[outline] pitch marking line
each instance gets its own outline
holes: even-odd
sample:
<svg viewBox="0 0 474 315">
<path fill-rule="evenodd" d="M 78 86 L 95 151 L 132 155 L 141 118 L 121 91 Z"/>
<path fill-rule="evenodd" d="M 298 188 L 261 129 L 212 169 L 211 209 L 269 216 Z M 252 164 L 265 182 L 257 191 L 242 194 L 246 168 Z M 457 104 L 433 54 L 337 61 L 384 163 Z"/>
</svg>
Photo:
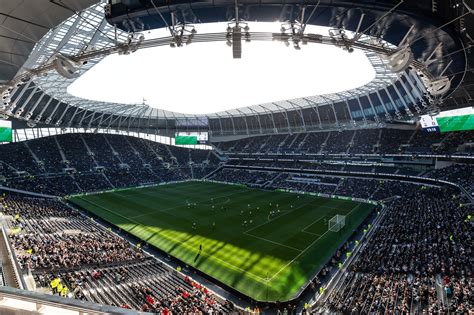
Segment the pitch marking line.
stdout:
<svg viewBox="0 0 474 315">
<path fill-rule="evenodd" d="M 272 243 L 276 245 L 288 248 L 296 251 L 300 252 L 303 250 L 294 247 L 282 244 L 278 242 L 273 241 L 268 239 L 257 236 L 246 232 L 243 232 L 243 234 L 259 239 L 264 241 Z"/>
<path fill-rule="evenodd" d="M 226 264 L 232 269 L 241 271 L 249 275 L 253 278 L 261 281 L 265 282 L 269 279 L 263 278 L 261 277 L 241 268 L 230 263 L 215 256 L 212 256 L 204 253 L 204 255 L 210 258 L 211 259 L 215 259 L 220 261 Z M 107 208 L 85 199 L 81 197 L 79 197 L 79 199 L 103 209 L 115 215 L 117 215 L 125 219 L 140 225 L 142 225 L 142 224 L 130 218 L 128 218 Z M 188 248 L 190 247 L 183 243 L 181 243 L 184 247 Z"/>
<path fill-rule="evenodd" d="M 361 203 L 359 203 L 355 205 L 351 210 L 352 211 L 349 211 L 346 215 L 346 216 L 350 215 L 353 211 L 361 205 Z"/>
<path fill-rule="evenodd" d="M 318 219 L 312 222 L 308 225 L 304 227 L 301 231 L 307 233 L 311 234 L 315 234 L 320 235 L 320 234 L 309 232 L 305 230 L 314 224 L 318 222 L 327 216 L 322 216 L 324 217 L 321 217 Z"/>
<path fill-rule="evenodd" d="M 309 245 L 303 250 L 295 257 L 288 263 L 284 266 L 267 281 L 269 282 L 275 278 L 279 273 L 285 269 L 290 265 L 297 259 L 305 252 L 310 248 L 326 234 L 330 231 L 328 230 L 322 235 L 317 238 Z"/>
<path fill-rule="evenodd" d="M 318 236 L 318 237 L 322 235 L 315 233 L 302 230 L 301 231 L 302 233 L 306 233 L 311 235 Z"/>
<path fill-rule="evenodd" d="M 156 209 L 152 211 L 148 212 L 133 216 L 128 217 L 132 219 L 138 218 L 152 214 L 162 212 L 167 212 L 169 210 L 175 209 L 181 207 L 181 205 L 179 206 L 172 207 L 161 209 Z"/>
<path fill-rule="evenodd" d="M 211 260 L 215 259 L 229 266 L 230 268 L 231 269 L 238 270 L 251 277 L 261 281 L 265 282 L 268 280 L 265 278 L 263 278 L 257 275 L 256 275 L 249 271 L 241 268 L 222 259 L 218 258 L 219 257 L 208 255 L 210 254 L 203 253 L 203 256 L 205 256 L 211 259 Z"/>
<path fill-rule="evenodd" d="M 309 204 L 314 201 L 315 197 L 314 199 L 312 198 L 311 200 L 287 212 L 283 212 L 282 214 L 275 217 L 274 218 L 260 224 L 247 230 L 244 232 L 242 233 L 247 233 L 256 229 L 266 224 L 268 224 L 279 218 L 291 213 Z"/>
<path fill-rule="evenodd" d="M 310 248 L 325 235 L 329 232 L 331 231 L 327 230 L 326 232 L 316 239 L 307 247 L 303 250 L 294 258 L 288 263 L 284 266 L 267 281 L 269 282 L 275 278 L 279 273 L 285 269 L 290 265 L 297 259 L 305 252 Z M 360 206 L 360 203 L 359 203 L 353 207 L 350 212 L 347 213 L 346 216 L 348 215 L 358 207 Z"/>
<path fill-rule="evenodd" d="M 303 250 L 299 250 L 300 253 L 273 275 L 269 278 L 263 278 L 239 267 L 227 262 L 226 261 L 214 256 L 205 255 L 210 258 L 218 260 L 228 265 L 232 269 L 236 269 L 241 271 L 255 279 L 259 279 L 267 283 L 274 279 L 275 277 L 290 265 L 317 242 L 320 239 L 330 231 L 328 229 L 327 231 L 314 240 L 314 241 Z M 94 203 L 81 197 L 78 198 L 101 208 L 115 215 L 123 217 L 123 218 L 136 223 L 141 224 L 134 220 L 130 218 L 110 210 L 100 205 Z M 280 217 L 280 216 L 272 220 L 259 225 L 243 233 L 253 237 L 257 237 L 248 233 L 250 231 L 258 227 L 268 223 Z M 283 214 L 281 216 L 288 213 L 292 212 L 310 203 L 311 201 L 299 207 L 298 207 L 291 211 Z M 353 212 L 361 204 L 356 204 L 347 215 Z M 278 245 L 288 247 L 288 246 L 278 243 Z M 264 239 L 265 241 L 269 241 L 273 243 L 273 241 L 268 240 Z M 312 233 L 310 232 L 303 231 L 307 233 Z"/>
<path fill-rule="evenodd" d="M 167 213 L 169 209 L 170 210 L 176 209 L 184 206 L 182 205 L 178 205 L 178 206 L 161 209 L 156 209 L 152 211 L 145 213 L 129 217 L 133 219 L 135 218 L 138 218 L 152 214 L 162 212 Z M 214 200 L 216 199 L 228 197 L 246 192 L 247 191 L 240 191 L 238 192 L 237 192 L 221 196 L 214 198 Z M 202 203 L 210 201 L 212 199 L 207 199 L 199 203 Z M 217 204 L 226 204 L 226 201 Z"/>
</svg>

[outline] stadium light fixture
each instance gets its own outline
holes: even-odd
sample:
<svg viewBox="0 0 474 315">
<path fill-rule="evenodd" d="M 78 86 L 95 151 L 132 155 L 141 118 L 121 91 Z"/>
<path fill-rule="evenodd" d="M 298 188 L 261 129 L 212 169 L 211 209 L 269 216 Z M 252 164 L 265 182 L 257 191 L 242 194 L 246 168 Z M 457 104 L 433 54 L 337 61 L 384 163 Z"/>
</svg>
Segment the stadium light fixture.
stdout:
<svg viewBox="0 0 474 315">
<path fill-rule="evenodd" d="M 246 22 L 234 22 L 236 21 L 228 23 L 226 30 L 227 31 L 226 38 L 226 45 L 233 48 L 233 59 L 240 59 L 242 54 L 242 32 L 246 42 L 250 42 L 250 34 L 249 32 L 250 28 Z"/>
<path fill-rule="evenodd" d="M 408 46 L 404 47 L 403 47 L 395 52 L 389 56 L 388 57 L 388 61 L 392 71 L 398 73 L 405 71 L 409 66 L 413 59 L 413 54 L 411 50 Z"/>
</svg>

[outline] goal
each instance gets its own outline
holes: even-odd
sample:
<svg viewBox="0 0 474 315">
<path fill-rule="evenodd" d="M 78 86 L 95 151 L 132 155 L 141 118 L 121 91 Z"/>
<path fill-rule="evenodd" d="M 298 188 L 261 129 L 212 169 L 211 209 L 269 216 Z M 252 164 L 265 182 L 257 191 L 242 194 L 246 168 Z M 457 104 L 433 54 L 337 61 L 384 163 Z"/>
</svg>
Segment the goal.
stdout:
<svg viewBox="0 0 474 315">
<path fill-rule="evenodd" d="M 345 215 L 335 215 L 335 216 L 331 218 L 328 222 L 329 228 L 328 226 L 329 231 L 335 232 L 339 232 L 345 225 Z"/>
</svg>

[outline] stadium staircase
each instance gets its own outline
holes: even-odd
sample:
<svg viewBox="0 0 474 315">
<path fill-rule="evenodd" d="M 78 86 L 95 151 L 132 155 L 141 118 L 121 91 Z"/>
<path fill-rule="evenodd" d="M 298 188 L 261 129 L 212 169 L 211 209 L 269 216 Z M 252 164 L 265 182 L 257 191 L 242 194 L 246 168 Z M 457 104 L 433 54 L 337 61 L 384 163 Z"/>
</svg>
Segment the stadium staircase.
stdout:
<svg viewBox="0 0 474 315">
<path fill-rule="evenodd" d="M 441 277 L 441 275 L 437 275 L 436 278 L 436 286 L 435 284 L 436 294 L 437 295 L 439 302 L 440 300 L 443 305 L 448 305 L 448 298 L 447 298 L 445 290 L 444 291 L 443 281 Z"/>
<path fill-rule="evenodd" d="M 211 144 L 213 150 L 210 151 L 215 152 L 217 157 L 219 157 L 221 155 L 225 155 L 224 151 L 223 151 L 217 146 L 213 144 Z"/>
<path fill-rule="evenodd" d="M 15 271 L 15 267 L 13 264 L 12 258 L 13 260 L 12 253 L 7 246 L 8 240 L 5 233 L 3 227 L 0 233 L 0 265 L 2 281 L 3 285 L 4 285 L 16 288 L 20 288 L 20 285 L 16 276 Z"/>
<path fill-rule="evenodd" d="M 163 263 L 151 258 L 140 261 L 119 265 L 94 269 L 90 268 L 77 271 L 74 272 L 74 278 L 80 277 L 84 280 L 80 290 L 87 301 L 101 304 L 118 306 L 126 304 L 135 309 L 141 309 L 143 301 L 139 297 L 140 293 L 136 289 L 145 287 L 151 290 L 151 294 L 154 298 L 166 300 L 171 296 L 176 296 L 176 288 L 182 288 L 190 293 L 193 289 L 192 284 L 176 273 L 163 265 Z M 68 271 L 60 272 L 60 276 L 70 288 L 74 284 L 69 282 Z M 221 311 L 225 313 L 229 311 L 221 299 L 222 307 Z M 94 277 L 94 272 L 100 272 L 100 277 Z M 35 277 L 39 282 L 39 273 Z"/>
<path fill-rule="evenodd" d="M 323 143 L 321 144 L 320 149 L 318 152 L 318 154 L 321 154 L 326 146 L 327 146 L 327 142 L 330 137 L 331 133 L 332 132 L 328 132 L 325 139 Z"/>
<path fill-rule="evenodd" d="M 344 184 L 344 181 L 340 180 L 342 181 L 339 181 L 337 185 L 333 191 L 333 193 L 337 191 L 338 190 L 340 186 Z"/>
<path fill-rule="evenodd" d="M 77 182 L 72 175 L 70 175 L 73 179 L 73 181 L 75 185 L 79 190 L 80 191 L 84 191 Z"/>
<path fill-rule="evenodd" d="M 105 173 L 103 173 L 101 174 L 106 181 L 110 186 L 112 188 L 116 188 L 115 186 L 110 180 Z"/>
<path fill-rule="evenodd" d="M 114 149 L 112 145 L 107 138 L 105 134 L 103 134 L 103 139 L 104 137 L 105 141 L 112 151 L 114 155 L 115 159 L 116 157 L 120 163 L 120 164 L 124 164 L 124 163 L 121 158 L 119 153 Z"/>
<path fill-rule="evenodd" d="M 6 286 L 6 284 L 4 272 L 2 264 L 0 262 L 0 286 Z"/>
<path fill-rule="evenodd" d="M 157 151 L 155 149 L 150 143 L 149 141 L 145 141 L 147 147 L 152 153 L 156 158 L 156 160 L 160 161 L 162 165 L 163 161 L 163 157 L 159 155 Z"/>
<path fill-rule="evenodd" d="M 227 161 L 227 157 L 222 151 L 220 152 L 212 150 L 211 149 L 211 154 L 213 154 L 222 162 L 223 162 Z"/>
<path fill-rule="evenodd" d="M 136 156 L 138 157 L 142 164 L 142 165 L 149 164 L 149 161 L 145 161 L 141 154 L 140 155 L 140 151 L 137 150 L 129 140 L 128 137 L 125 137 L 127 143 L 128 143 L 135 155 Z M 152 169 L 148 169 L 148 171 L 154 175 L 155 178 L 157 175 Z"/>
<path fill-rule="evenodd" d="M 80 137 L 89 155 L 92 159 L 96 167 L 100 166 L 97 161 L 95 157 L 95 153 L 91 150 L 82 134 L 79 134 Z M 115 187 L 105 173 L 101 173 L 103 177 L 110 186 L 110 187 L 115 188 Z"/>
<path fill-rule="evenodd" d="M 272 137 L 270 136 L 268 137 L 266 137 L 265 141 L 262 143 L 258 151 L 259 152 L 264 152 L 261 150 L 263 150 Z"/>
<path fill-rule="evenodd" d="M 296 140 L 298 139 L 301 134 L 295 134 L 290 138 L 291 140 L 287 145 L 285 140 L 285 144 L 284 148 L 287 149 L 291 149 Z"/>
<path fill-rule="evenodd" d="M 280 151 L 282 148 L 283 146 L 284 148 L 287 141 L 291 136 L 292 138 L 292 134 L 287 134 L 285 137 L 278 145 L 277 151 Z M 272 149 L 273 148 L 269 148 L 269 150 L 267 150 L 267 152 Z"/>
<path fill-rule="evenodd" d="M 303 146 L 307 139 L 310 134 L 311 133 L 306 133 L 305 132 L 304 137 L 299 143 L 297 148 L 298 150 Z"/>
<path fill-rule="evenodd" d="M 1 163 L 7 167 L 9 169 L 13 170 L 14 172 L 18 172 L 20 171 L 11 165 L 3 161 L 0 161 L 0 163 Z"/>
<path fill-rule="evenodd" d="M 31 149 L 28 145 L 27 141 L 22 141 L 22 142 L 29 152 L 33 158 L 40 169 L 45 173 L 46 173 L 46 171 L 43 164 L 40 161 L 37 156 Z"/>
<path fill-rule="evenodd" d="M 192 179 L 195 179 L 194 172 L 194 166 L 191 164 L 189 168 L 190 170 L 190 174 Z"/>
<path fill-rule="evenodd" d="M 225 166 L 221 165 L 219 166 L 214 170 L 209 173 L 202 178 L 204 179 L 208 179 L 212 178 L 212 176 L 221 171 L 224 167 Z"/>
<path fill-rule="evenodd" d="M 283 174 L 281 173 L 276 173 L 276 176 L 275 176 L 271 179 L 265 182 L 261 187 L 261 188 L 265 188 L 271 186 L 275 180 L 276 180 Z"/>
<path fill-rule="evenodd" d="M 344 153 L 348 154 L 349 154 L 349 153 L 351 149 L 354 145 L 354 140 L 357 134 L 357 129 L 354 133 L 353 131 L 352 137 L 350 141 L 347 146 L 346 152 Z"/>
<path fill-rule="evenodd" d="M 410 138 L 406 144 L 412 144 L 413 141 L 417 134 L 418 130 L 415 129 L 411 136 L 410 137 Z"/>
<path fill-rule="evenodd" d="M 474 195 L 472 193 L 472 189 L 474 188 L 471 188 L 471 191 L 469 191 L 464 187 L 462 185 L 458 185 L 458 186 L 460 189 L 467 197 L 473 204 L 474 202 Z"/>
<path fill-rule="evenodd" d="M 375 145 L 373 146 L 372 153 L 377 152 L 375 149 L 380 147 L 381 143 L 382 135 L 383 133 L 383 129 L 380 129 L 378 135 L 377 141 Z"/>
<path fill-rule="evenodd" d="M 53 138 L 58 149 L 61 156 L 62 161 L 64 162 L 68 161 L 62 148 L 59 143 L 57 139 L 57 137 L 53 137 Z"/>
</svg>

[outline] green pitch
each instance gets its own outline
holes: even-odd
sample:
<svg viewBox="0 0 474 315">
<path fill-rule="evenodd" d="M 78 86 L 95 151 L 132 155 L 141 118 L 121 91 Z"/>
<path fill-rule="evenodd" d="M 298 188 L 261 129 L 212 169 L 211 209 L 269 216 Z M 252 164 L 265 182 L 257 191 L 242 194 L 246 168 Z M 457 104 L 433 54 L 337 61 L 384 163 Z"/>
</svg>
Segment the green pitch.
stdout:
<svg viewBox="0 0 474 315">
<path fill-rule="evenodd" d="M 437 121 L 441 132 L 457 131 L 472 130 L 474 129 L 474 115 L 464 115 L 462 116 L 456 116 L 436 118 Z"/>
<path fill-rule="evenodd" d="M 369 213 L 374 206 L 350 201 L 324 198 L 308 195 L 252 189 L 241 186 L 203 182 L 186 182 L 149 188 L 133 189 L 72 198 L 71 201 L 149 243 L 220 281 L 257 300 L 264 301 L 288 300 L 295 297 L 299 291 Z M 346 215 L 346 227 L 338 233 L 328 231 L 327 221 L 336 214 Z"/>
</svg>

